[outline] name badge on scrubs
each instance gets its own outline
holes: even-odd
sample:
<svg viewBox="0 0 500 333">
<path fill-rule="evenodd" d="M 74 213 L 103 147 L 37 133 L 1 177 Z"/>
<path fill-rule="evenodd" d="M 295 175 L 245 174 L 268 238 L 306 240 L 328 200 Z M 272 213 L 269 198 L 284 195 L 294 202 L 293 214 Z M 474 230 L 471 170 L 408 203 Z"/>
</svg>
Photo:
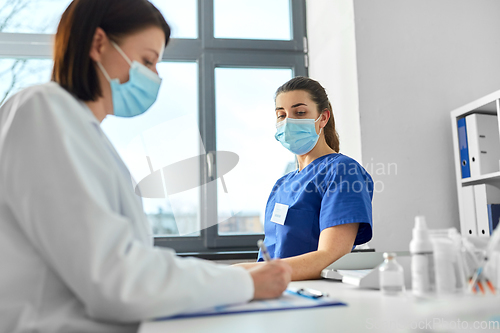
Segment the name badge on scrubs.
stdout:
<svg viewBox="0 0 500 333">
<path fill-rule="evenodd" d="M 277 223 L 283 225 L 284 225 L 288 209 L 289 206 L 287 205 L 276 203 L 274 209 L 271 219 L 271 222 Z"/>
</svg>

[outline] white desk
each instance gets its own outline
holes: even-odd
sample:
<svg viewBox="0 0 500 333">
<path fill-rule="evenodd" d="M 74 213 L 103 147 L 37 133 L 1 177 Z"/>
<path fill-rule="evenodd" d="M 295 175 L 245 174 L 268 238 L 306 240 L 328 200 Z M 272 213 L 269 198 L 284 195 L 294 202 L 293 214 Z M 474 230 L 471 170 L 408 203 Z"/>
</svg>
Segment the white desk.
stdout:
<svg viewBox="0 0 500 333">
<path fill-rule="evenodd" d="M 308 287 L 329 293 L 331 297 L 337 298 L 349 305 L 322 308 L 278 311 L 171 320 L 156 322 L 145 322 L 140 325 L 139 333 L 181 332 L 225 333 L 268 332 L 278 333 L 305 332 L 403 332 L 416 331 L 410 328 L 420 325 L 423 330 L 430 331 L 428 325 L 434 321 L 433 332 L 454 332 L 453 328 L 445 330 L 443 319 L 453 325 L 452 320 L 471 321 L 469 327 L 473 320 L 486 320 L 500 314 L 500 298 L 464 296 L 431 301 L 416 299 L 409 293 L 401 297 L 384 296 L 377 290 L 361 290 L 351 286 L 330 280 L 309 281 L 292 282 L 290 286 L 299 287 Z M 480 331 L 470 326 L 470 330 L 460 329 L 456 332 L 475 332 Z M 480 312 L 479 316 L 470 310 Z M 484 309 L 492 310 L 488 312 Z"/>
</svg>

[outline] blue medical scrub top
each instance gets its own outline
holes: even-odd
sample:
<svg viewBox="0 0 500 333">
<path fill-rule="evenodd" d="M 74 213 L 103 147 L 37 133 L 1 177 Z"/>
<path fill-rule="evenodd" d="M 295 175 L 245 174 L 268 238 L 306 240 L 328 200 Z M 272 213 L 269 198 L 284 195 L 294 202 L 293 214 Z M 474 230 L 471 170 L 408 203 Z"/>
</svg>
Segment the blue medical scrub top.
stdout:
<svg viewBox="0 0 500 333">
<path fill-rule="evenodd" d="M 268 200 L 265 213 L 265 237 L 264 242 L 272 258 L 285 258 L 299 255 L 317 250 L 320 232 L 324 229 L 338 225 L 350 223 L 360 223 L 354 245 L 366 243 L 372 238 L 372 214 L 373 180 L 366 170 L 357 162 L 353 159 L 344 155 L 335 153 L 319 157 L 308 165 L 301 171 L 296 170 L 289 173 L 278 180 L 273 188 Z M 283 225 L 271 221 L 276 203 L 287 205 L 288 209 Z M 258 261 L 263 261 L 262 255 L 259 250 Z"/>
</svg>

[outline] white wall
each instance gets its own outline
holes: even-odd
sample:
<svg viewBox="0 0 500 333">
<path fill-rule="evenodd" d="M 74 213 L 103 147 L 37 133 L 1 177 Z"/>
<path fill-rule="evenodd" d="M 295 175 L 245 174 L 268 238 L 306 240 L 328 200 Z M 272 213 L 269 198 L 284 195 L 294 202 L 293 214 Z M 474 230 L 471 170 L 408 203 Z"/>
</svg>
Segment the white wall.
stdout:
<svg viewBox="0 0 500 333">
<path fill-rule="evenodd" d="M 334 4 L 352 4 L 354 12 L 357 88 L 363 164 L 379 185 L 374 197 L 374 238 L 370 245 L 380 250 L 403 250 L 408 248 L 414 215 L 425 214 L 432 228 L 459 227 L 457 196 L 454 177 L 452 138 L 450 124 L 450 111 L 479 97 L 500 89 L 500 0 L 308 0 L 308 34 L 310 38 L 309 51 L 311 55 L 310 75 L 314 77 L 328 70 L 337 87 L 342 85 L 342 76 L 338 77 L 330 70 L 332 61 L 341 61 L 345 52 L 350 56 L 352 52 L 340 49 L 330 55 L 329 59 L 323 60 L 315 55 L 323 53 L 324 46 L 311 36 L 323 35 L 333 28 L 332 36 L 342 32 L 325 20 L 322 26 L 317 24 L 318 18 L 335 17 Z"/>
<path fill-rule="evenodd" d="M 361 162 L 361 142 L 360 123 L 358 99 L 355 34 L 354 27 L 354 12 L 352 1 L 321 1 L 313 0 L 307 2 L 307 20 L 309 52 L 309 77 L 319 81 L 326 89 L 333 107 L 337 130 L 339 134 L 341 152 Z"/>
</svg>

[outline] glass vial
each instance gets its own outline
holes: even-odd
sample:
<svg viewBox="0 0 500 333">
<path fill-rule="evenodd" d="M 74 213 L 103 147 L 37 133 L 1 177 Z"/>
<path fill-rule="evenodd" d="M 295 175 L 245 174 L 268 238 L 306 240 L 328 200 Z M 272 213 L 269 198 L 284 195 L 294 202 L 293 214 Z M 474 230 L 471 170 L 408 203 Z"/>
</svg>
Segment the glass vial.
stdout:
<svg viewBox="0 0 500 333">
<path fill-rule="evenodd" d="M 384 295 L 399 295 L 405 291 L 404 280 L 404 274 L 402 266 L 397 263 L 395 253 L 387 253 L 387 252 L 383 255 L 385 260 L 379 267 L 379 275 L 380 289 Z"/>
</svg>

